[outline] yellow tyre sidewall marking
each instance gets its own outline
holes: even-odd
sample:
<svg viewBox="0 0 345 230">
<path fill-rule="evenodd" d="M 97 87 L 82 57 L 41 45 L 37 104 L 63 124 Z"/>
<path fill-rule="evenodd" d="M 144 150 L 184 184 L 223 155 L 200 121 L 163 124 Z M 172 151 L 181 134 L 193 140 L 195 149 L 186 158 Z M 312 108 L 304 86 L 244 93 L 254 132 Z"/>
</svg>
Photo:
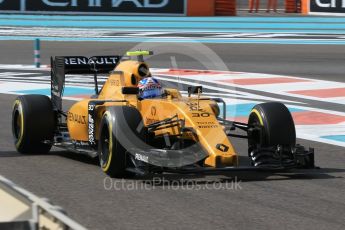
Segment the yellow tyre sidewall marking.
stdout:
<svg viewBox="0 0 345 230">
<path fill-rule="evenodd" d="M 109 155 L 105 166 L 102 166 L 102 170 L 105 172 L 107 172 L 108 171 L 111 164 L 112 157 L 113 151 L 112 152 L 113 145 L 112 128 L 111 115 L 109 111 L 106 111 L 104 114 L 104 116 L 106 116 L 108 121 L 109 137 Z"/>
<path fill-rule="evenodd" d="M 263 120 L 261 115 L 259 111 L 257 109 L 253 109 L 252 112 L 253 114 L 254 112 L 259 119 L 260 124 L 263 126 L 264 126 Z"/>
<path fill-rule="evenodd" d="M 17 149 L 20 145 L 22 141 L 24 132 L 24 119 L 22 105 L 20 100 L 16 100 L 13 107 L 16 108 L 16 105 L 19 112 L 19 114 L 21 121 L 21 128 L 17 143 L 16 144 Z"/>
</svg>

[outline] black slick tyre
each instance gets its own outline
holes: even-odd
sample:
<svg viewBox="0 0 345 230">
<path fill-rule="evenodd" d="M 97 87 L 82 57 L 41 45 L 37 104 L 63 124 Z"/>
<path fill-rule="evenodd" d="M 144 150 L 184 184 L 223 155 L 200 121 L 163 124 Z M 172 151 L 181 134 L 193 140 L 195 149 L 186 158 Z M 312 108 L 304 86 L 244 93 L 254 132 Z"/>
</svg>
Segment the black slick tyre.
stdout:
<svg viewBox="0 0 345 230">
<path fill-rule="evenodd" d="M 290 112 L 284 104 L 276 102 L 269 102 L 256 105 L 252 110 L 249 117 L 248 123 L 249 127 L 261 126 L 263 129 L 262 137 L 260 143 L 259 140 L 250 140 L 250 144 L 252 144 L 251 141 L 257 142 L 257 143 L 264 147 L 267 147 L 275 145 L 281 145 L 294 146 L 296 143 L 296 134 L 294 122 Z"/>
<path fill-rule="evenodd" d="M 137 109 L 126 106 L 115 106 L 113 107 L 109 107 L 103 115 L 99 128 L 98 153 L 101 168 L 106 174 L 112 177 L 125 177 L 131 175 L 125 170 L 129 165 L 129 153 L 128 151 L 131 147 L 138 146 L 143 139 L 142 130 L 138 130 L 143 126 L 141 113 Z"/>
<path fill-rule="evenodd" d="M 51 149 L 54 136 L 55 126 L 55 117 L 51 101 L 49 97 L 42 95 L 24 95 L 17 98 L 14 103 L 12 115 L 12 130 L 15 146 L 18 152 L 25 154 L 41 154 L 48 153 Z"/>
<path fill-rule="evenodd" d="M 249 128 L 248 135 L 248 153 L 253 165 L 257 166 L 260 165 L 270 165 L 281 164 L 281 161 L 288 162 L 292 159 L 291 150 L 296 146 L 296 134 L 294 122 L 290 112 L 284 104 L 277 102 L 269 102 L 256 105 L 252 110 L 249 116 L 248 124 Z M 277 151 L 282 152 L 280 156 Z"/>
</svg>

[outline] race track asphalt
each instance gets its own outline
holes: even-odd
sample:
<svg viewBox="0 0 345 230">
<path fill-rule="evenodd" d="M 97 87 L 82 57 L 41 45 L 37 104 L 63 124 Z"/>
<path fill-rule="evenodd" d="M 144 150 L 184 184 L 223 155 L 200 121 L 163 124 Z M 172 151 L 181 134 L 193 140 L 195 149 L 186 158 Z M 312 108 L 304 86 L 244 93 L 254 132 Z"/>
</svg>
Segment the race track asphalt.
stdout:
<svg viewBox="0 0 345 230">
<path fill-rule="evenodd" d="M 339 45 L 281 45 L 259 44 L 199 44 L 189 43 L 185 44 L 177 43 L 144 43 L 138 44 L 134 43 L 98 42 L 41 42 L 41 55 L 43 64 L 49 64 L 50 56 L 84 55 L 88 56 L 109 54 L 110 55 L 121 55 L 134 48 L 148 49 L 164 51 L 164 54 L 158 55 L 149 60 L 152 67 L 165 68 L 174 67 L 170 58 L 175 57 L 179 68 L 188 68 L 203 69 L 206 67 L 202 65 L 197 60 L 202 54 L 211 57 L 212 52 L 221 59 L 229 70 L 236 71 L 279 74 L 306 77 L 343 82 L 345 81 L 344 69 L 345 57 L 345 46 Z M 1 54 L 0 64 L 33 64 L 33 42 L 27 41 L 0 41 L 0 46 Z M 214 63 L 210 67 L 217 68 L 219 63 Z"/>
<path fill-rule="evenodd" d="M 1 94 L 0 99 L 0 173 L 25 188 L 40 196 L 47 197 L 54 203 L 63 207 L 72 218 L 91 229 L 344 229 L 345 192 L 345 149 L 340 147 L 308 141 L 298 140 L 301 144 L 314 147 L 316 154 L 316 163 L 321 169 L 292 174 L 271 175 L 264 173 L 228 173 L 205 176 L 178 176 L 166 175 L 161 177 L 120 180 L 107 178 L 101 171 L 96 160 L 54 149 L 49 155 L 21 155 L 15 152 L 11 135 L 11 107 L 16 96 Z M 222 58 L 230 70 L 271 73 L 339 81 L 343 82 L 344 46 L 239 45 L 207 45 Z M 51 43 L 42 44 L 43 63 L 48 64 L 49 55 L 93 55 L 122 53 L 135 45 L 127 43 Z M 32 60 L 32 44 L 28 42 L 8 42 L 0 41 L 1 54 L 0 64 L 30 64 Z M 179 68 L 203 68 L 197 61 L 189 57 L 174 55 Z M 154 67 L 171 67 L 170 55 L 166 54 L 160 57 L 155 57 L 151 60 Z M 246 143 L 242 140 L 235 140 L 235 148 L 244 156 L 246 152 Z M 241 181 L 236 188 L 235 181 Z M 165 56 L 168 60 L 163 62 Z"/>
</svg>

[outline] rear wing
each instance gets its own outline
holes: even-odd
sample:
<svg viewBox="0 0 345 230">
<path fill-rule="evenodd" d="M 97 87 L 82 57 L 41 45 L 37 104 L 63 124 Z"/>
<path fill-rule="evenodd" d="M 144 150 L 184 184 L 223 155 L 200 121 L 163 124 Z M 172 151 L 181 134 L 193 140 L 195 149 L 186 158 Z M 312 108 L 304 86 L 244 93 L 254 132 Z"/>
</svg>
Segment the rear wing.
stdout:
<svg viewBox="0 0 345 230">
<path fill-rule="evenodd" d="M 95 56 L 90 58 L 82 56 L 57 56 L 55 57 L 51 57 L 51 98 L 53 105 L 54 110 L 62 111 L 62 98 L 64 89 L 65 81 L 65 76 L 68 74 L 94 74 L 95 86 L 95 90 L 97 94 L 98 92 L 97 74 L 108 73 L 112 71 L 117 65 L 122 57 L 120 56 Z"/>
</svg>

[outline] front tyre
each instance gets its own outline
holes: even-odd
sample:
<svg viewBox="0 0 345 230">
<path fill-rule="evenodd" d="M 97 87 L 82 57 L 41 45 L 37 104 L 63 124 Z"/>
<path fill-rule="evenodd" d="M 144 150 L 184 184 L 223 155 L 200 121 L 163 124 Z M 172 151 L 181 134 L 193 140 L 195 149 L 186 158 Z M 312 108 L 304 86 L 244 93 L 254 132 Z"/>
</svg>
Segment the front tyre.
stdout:
<svg viewBox="0 0 345 230">
<path fill-rule="evenodd" d="M 142 117 L 139 111 L 134 108 L 126 106 L 108 107 L 102 118 L 99 131 L 98 150 L 98 154 L 102 170 L 111 177 L 127 177 L 129 174 L 126 170 L 129 164 L 128 149 L 141 144 L 139 143 L 143 140 L 144 130 L 139 128 L 144 126 L 143 125 Z"/>
<path fill-rule="evenodd" d="M 54 135 L 55 125 L 55 117 L 51 101 L 49 97 L 41 95 L 24 95 L 17 98 L 14 103 L 12 115 L 12 131 L 14 139 L 14 143 L 17 151 L 23 154 L 29 154 L 36 153 L 40 154 L 49 152 L 51 148 Z"/>
<path fill-rule="evenodd" d="M 296 134 L 294 122 L 290 112 L 284 104 L 276 102 L 269 102 L 256 105 L 252 110 L 249 117 L 248 124 L 249 128 L 248 133 L 248 153 L 254 166 L 267 166 L 287 164 L 287 165 L 291 164 L 293 159 L 292 150 L 296 144 Z"/>
</svg>

